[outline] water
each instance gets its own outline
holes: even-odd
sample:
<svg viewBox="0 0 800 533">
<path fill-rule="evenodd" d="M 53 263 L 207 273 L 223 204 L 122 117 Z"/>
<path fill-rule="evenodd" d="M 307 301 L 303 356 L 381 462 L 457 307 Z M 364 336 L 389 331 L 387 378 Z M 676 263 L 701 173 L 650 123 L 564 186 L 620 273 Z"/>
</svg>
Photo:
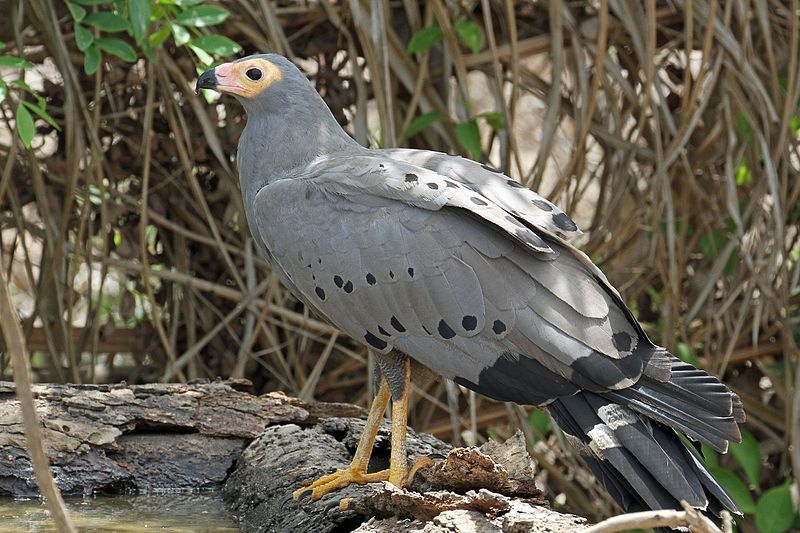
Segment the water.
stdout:
<svg viewBox="0 0 800 533">
<path fill-rule="evenodd" d="M 82 533 L 138 533 L 158 531 L 168 531 L 172 533 L 233 533 L 238 531 L 235 521 L 225 509 L 219 493 L 178 493 L 89 497 L 84 499 L 67 499 L 66 504 L 76 528 Z M 0 532 L 5 533 L 48 533 L 56 531 L 44 504 L 39 499 L 0 499 Z"/>
</svg>

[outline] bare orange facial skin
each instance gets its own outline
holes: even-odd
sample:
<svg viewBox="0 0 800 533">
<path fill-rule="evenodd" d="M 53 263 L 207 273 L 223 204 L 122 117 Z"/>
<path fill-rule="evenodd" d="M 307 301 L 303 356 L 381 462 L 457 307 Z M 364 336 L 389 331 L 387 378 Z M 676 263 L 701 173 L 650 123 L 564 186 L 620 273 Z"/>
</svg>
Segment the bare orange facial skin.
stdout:
<svg viewBox="0 0 800 533">
<path fill-rule="evenodd" d="M 268 60 L 257 58 L 237 62 L 227 63 L 217 66 L 214 70 L 217 82 L 215 90 L 219 92 L 233 94 L 246 98 L 253 98 L 282 78 L 282 73 L 279 68 Z"/>
</svg>

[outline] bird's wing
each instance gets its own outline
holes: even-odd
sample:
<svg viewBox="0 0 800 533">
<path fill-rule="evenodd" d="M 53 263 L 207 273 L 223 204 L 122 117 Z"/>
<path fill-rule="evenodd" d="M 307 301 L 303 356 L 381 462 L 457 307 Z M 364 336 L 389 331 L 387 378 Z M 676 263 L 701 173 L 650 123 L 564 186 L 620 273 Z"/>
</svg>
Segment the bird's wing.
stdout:
<svg viewBox="0 0 800 533">
<path fill-rule="evenodd" d="M 653 354 L 649 344 L 606 288 L 581 262 L 579 252 L 551 237 L 543 238 L 479 192 L 446 183 L 450 180 L 432 171 L 382 157 L 367 157 L 323 162 L 310 169 L 307 177 L 276 182 L 258 192 L 255 202 L 255 228 L 298 292 L 334 323 L 378 352 L 399 348 L 440 373 L 497 398 L 537 404 L 586 388 L 593 390 L 621 389 L 636 383 Z"/>
<path fill-rule="evenodd" d="M 557 206 L 515 180 L 488 166 L 462 157 L 434 151 L 400 148 L 382 149 L 381 153 L 393 159 L 406 162 L 433 171 L 450 180 L 470 188 L 488 198 L 495 204 L 516 217 L 542 230 L 569 238 L 580 235 L 581 231 L 570 217 Z"/>
<path fill-rule="evenodd" d="M 407 162 L 386 157 L 380 151 L 368 155 L 327 158 L 308 167 L 307 174 L 320 187 L 324 187 L 326 191 L 343 195 L 355 202 L 373 203 L 375 198 L 394 200 L 420 209 L 438 211 L 443 207 L 458 208 L 493 225 L 543 258 L 552 258 L 556 255 L 535 230 L 518 217 L 505 205 L 492 200 L 489 196 L 498 194 L 490 187 L 483 187 L 479 191 L 477 186 L 449 178 L 437 172 Z M 510 192 L 509 199 L 513 194 L 522 195 L 527 189 L 503 185 Z M 557 229 L 553 224 L 540 221 L 545 229 Z"/>
</svg>

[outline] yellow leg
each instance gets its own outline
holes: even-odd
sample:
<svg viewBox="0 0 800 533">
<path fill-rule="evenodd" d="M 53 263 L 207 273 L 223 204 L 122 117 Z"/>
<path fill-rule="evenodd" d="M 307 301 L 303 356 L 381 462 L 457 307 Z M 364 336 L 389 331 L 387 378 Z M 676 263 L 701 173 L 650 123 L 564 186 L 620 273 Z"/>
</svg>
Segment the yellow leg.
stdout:
<svg viewBox="0 0 800 533">
<path fill-rule="evenodd" d="M 404 382 L 402 396 L 398 399 L 394 399 L 392 403 L 392 424 L 391 449 L 389 475 L 389 482 L 400 488 L 405 484 L 408 471 L 406 445 L 407 437 L 407 424 L 411 369 L 411 360 L 407 357 L 404 362 Z"/>
<path fill-rule="evenodd" d="M 366 473 L 377 433 L 391 396 L 388 382 L 383 378 L 378 392 L 373 402 L 361 437 L 351 464 L 347 468 L 322 477 L 314 482 L 297 490 L 293 494 L 293 499 L 297 500 L 302 494 L 310 490 L 312 500 L 317 500 L 329 493 L 354 483 L 362 484 L 390 479 L 390 471 L 386 470 L 374 473 Z M 405 428 L 403 428 L 403 450 L 405 454 Z M 393 434 L 392 449 L 392 459 L 394 456 L 394 436 Z"/>
</svg>

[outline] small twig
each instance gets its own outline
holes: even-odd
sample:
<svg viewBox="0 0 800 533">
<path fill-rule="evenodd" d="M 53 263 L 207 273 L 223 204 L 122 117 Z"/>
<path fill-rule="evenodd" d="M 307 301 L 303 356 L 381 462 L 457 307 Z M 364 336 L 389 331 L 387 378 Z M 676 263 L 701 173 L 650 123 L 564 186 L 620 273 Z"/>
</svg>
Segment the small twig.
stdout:
<svg viewBox="0 0 800 533">
<path fill-rule="evenodd" d="M 0 268 L 0 328 L 4 334 L 7 350 L 12 355 L 17 397 L 21 405 L 27 447 L 39 487 L 58 531 L 62 533 L 71 533 L 76 531 L 69 517 L 58 489 L 55 484 L 49 468 L 49 461 L 43 447 L 40 424 L 36 413 L 27 361 L 28 356 L 20 325 L 10 297 L 8 281 L 2 268 Z"/>
<path fill-rule="evenodd" d="M 715 524 L 698 510 L 691 507 L 684 501 L 680 502 L 685 511 L 669 510 L 660 510 L 632 513 L 616 516 L 603 521 L 586 529 L 583 533 L 614 533 L 634 529 L 640 529 L 664 527 L 687 527 L 694 533 L 724 533 Z"/>
</svg>

